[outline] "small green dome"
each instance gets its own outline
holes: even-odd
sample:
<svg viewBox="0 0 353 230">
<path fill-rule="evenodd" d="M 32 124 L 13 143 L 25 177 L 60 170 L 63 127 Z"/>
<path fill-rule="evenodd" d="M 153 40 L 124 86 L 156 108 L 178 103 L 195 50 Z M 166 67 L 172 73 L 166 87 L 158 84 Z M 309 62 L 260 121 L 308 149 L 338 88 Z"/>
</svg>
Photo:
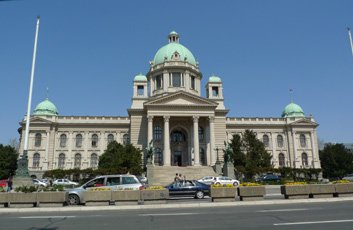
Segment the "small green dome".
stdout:
<svg viewBox="0 0 353 230">
<path fill-rule="evenodd" d="M 34 110 L 33 116 L 34 115 L 39 116 L 43 115 L 47 115 L 56 116 L 58 115 L 58 111 L 55 105 L 47 98 L 42 102 L 38 104 Z"/>
<path fill-rule="evenodd" d="M 147 81 L 147 80 L 146 76 L 141 73 L 137 75 L 136 75 L 134 79 L 134 81 Z"/>
<path fill-rule="evenodd" d="M 220 77 L 213 75 L 209 77 L 209 82 L 213 82 L 220 83 L 222 82 Z"/>
<path fill-rule="evenodd" d="M 184 61 L 188 62 L 188 63 L 196 66 L 197 64 L 196 60 L 194 56 L 189 49 L 179 43 L 179 35 L 174 31 L 172 31 L 169 35 L 169 44 L 166 45 L 160 48 L 156 53 L 154 57 L 154 64 L 160 64 L 166 61 L 169 61 L 177 59 L 177 60 Z M 178 56 L 176 58 L 175 55 L 177 52 Z"/>
<path fill-rule="evenodd" d="M 287 117 L 305 117 L 305 115 L 301 107 L 298 105 L 292 102 L 293 103 L 288 104 L 285 108 L 282 113 L 282 117 L 286 118 Z"/>
</svg>

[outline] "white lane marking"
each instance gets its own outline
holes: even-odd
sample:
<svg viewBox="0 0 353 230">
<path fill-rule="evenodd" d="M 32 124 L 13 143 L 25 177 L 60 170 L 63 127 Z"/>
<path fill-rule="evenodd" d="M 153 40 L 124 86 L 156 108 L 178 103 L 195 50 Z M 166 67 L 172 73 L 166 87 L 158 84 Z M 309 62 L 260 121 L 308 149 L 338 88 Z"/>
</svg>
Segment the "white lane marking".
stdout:
<svg viewBox="0 0 353 230">
<path fill-rule="evenodd" d="M 306 211 L 310 209 L 304 208 L 301 209 L 285 209 L 269 210 L 265 210 L 255 211 L 258 212 L 264 212 L 262 213 L 271 212 L 283 212 L 298 211 Z"/>
<path fill-rule="evenodd" d="M 275 223 L 274 225 L 278 226 L 289 225 L 300 225 L 315 224 L 332 223 L 340 223 L 349 222 L 353 222 L 353 219 L 349 219 L 351 220 L 339 220 L 323 221 L 316 221 L 304 222 L 300 222 L 284 223 Z"/>
<path fill-rule="evenodd" d="M 28 216 L 24 217 L 19 217 L 17 218 L 26 219 L 44 219 L 53 218 L 51 219 L 56 218 L 74 218 L 77 216 Z"/>
<path fill-rule="evenodd" d="M 199 213 L 159 213 L 161 214 L 155 213 L 157 214 L 139 214 L 139 216 L 174 216 L 189 215 L 196 215 Z"/>
</svg>

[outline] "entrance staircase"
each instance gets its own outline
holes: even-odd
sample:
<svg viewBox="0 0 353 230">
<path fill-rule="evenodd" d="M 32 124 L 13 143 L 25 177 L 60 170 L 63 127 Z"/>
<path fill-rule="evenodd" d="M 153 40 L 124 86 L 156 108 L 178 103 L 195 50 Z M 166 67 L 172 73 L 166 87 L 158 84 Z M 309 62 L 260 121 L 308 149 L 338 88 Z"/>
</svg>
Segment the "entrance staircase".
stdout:
<svg viewBox="0 0 353 230">
<path fill-rule="evenodd" d="M 185 176 L 187 180 L 194 180 L 199 179 L 205 176 L 219 176 L 215 172 L 211 166 L 188 166 L 184 167 L 174 166 L 146 166 L 148 167 L 147 172 L 147 177 L 149 181 L 149 185 L 158 185 L 165 186 L 173 182 L 175 177 L 176 173 L 181 174 L 183 178 Z"/>
</svg>

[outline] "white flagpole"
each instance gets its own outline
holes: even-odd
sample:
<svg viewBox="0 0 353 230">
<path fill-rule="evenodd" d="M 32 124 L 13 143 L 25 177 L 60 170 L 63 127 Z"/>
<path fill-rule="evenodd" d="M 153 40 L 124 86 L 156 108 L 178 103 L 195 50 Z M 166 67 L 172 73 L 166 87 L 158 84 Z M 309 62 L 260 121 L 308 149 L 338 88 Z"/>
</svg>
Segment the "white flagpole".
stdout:
<svg viewBox="0 0 353 230">
<path fill-rule="evenodd" d="M 40 18 L 38 15 L 37 19 L 35 36 L 34 47 L 32 63 L 31 75 L 29 91 L 28 106 L 27 108 L 26 121 L 25 140 L 24 145 L 24 157 L 27 156 L 28 146 L 29 131 L 30 119 L 31 104 L 32 98 L 32 93 L 34 76 L 35 66 L 36 56 L 37 46 L 38 34 Z"/>
<path fill-rule="evenodd" d="M 347 27 L 348 32 L 349 36 L 350 43 L 352 54 L 352 58 L 353 56 L 353 45 L 351 31 L 349 27 Z"/>
</svg>

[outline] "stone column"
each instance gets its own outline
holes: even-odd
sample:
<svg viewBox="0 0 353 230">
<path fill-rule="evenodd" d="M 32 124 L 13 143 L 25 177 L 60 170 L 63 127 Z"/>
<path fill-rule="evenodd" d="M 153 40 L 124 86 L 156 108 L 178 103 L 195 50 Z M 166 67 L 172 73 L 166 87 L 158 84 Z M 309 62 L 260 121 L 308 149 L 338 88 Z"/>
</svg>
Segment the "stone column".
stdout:
<svg viewBox="0 0 353 230">
<path fill-rule="evenodd" d="M 296 136 L 296 132 L 292 130 L 293 146 L 293 168 L 298 168 L 297 165 L 297 160 L 300 161 L 296 158 L 298 157 L 297 154 L 297 149 L 296 138 L 297 140 Z"/>
<path fill-rule="evenodd" d="M 215 136 L 214 129 L 214 117 L 212 116 L 209 117 L 210 134 L 210 156 L 211 160 L 210 165 L 215 165 L 216 161 L 216 154 L 214 153 L 215 143 L 215 138 L 214 134 Z"/>
<path fill-rule="evenodd" d="M 276 159 L 277 165 L 278 167 L 279 163 L 278 155 L 276 155 L 276 145 L 275 138 L 276 138 L 274 133 L 271 132 L 270 134 L 271 140 L 272 150 L 272 154 L 273 158 L 271 159 Z"/>
<path fill-rule="evenodd" d="M 46 133 L 46 144 L 45 157 L 46 167 L 43 168 L 46 170 L 50 169 L 49 168 L 49 149 L 50 137 L 50 133 L 48 130 Z"/>
<path fill-rule="evenodd" d="M 163 165 L 166 166 L 170 166 L 171 162 L 170 144 L 169 127 L 169 122 L 170 116 L 164 116 L 164 143 L 163 160 Z"/>
<path fill-rule="evenodd" d="M 147 141 L 147 147 L 153 138 L 153 116 L 149 116 L 147 117 L 148 119 L 148 126 Z"/>
<path fill-rule="evenodd" d="M 315 159 L 316 161 L 315 157 L 316 153 L 315 142 L 314 138 L 313 131 L 311 131 L 310 134 L 312 149 L 312 160 L 311 164 L 314 169 L 315 167 Z"/>
<path fill-rule="evenodd" d="M 193 121 L 194 133 L 194 165 L 196 166 L 200 166 L 199 157 L 199 127 L 198 123 L 199 117 L 197 116 L 193 116 Z"/>
</svg>

